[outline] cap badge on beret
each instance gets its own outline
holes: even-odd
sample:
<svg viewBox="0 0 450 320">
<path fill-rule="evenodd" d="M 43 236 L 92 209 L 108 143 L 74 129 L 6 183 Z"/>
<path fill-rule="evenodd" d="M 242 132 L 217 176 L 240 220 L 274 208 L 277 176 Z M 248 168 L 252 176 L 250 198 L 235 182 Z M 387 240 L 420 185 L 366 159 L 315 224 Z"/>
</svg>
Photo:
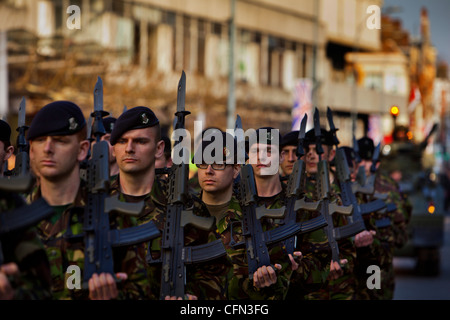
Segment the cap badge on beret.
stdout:
<svg viewBox="0 0 450 320">
<path fill-rule="evenodd" d="M 74 117 L 70 117 L 68 121 L 69 121 L 69 130 L 71 131 L 75 131 L 77 129 L 78 125 L 78 123 L 76 121 Z"/>
<path fill-rule="evenodd" d="M 230 156 L 230 150 L 226 147 L 224 147 L 223 150 L 223 155 L 226 157 Z"/>
<path fill-rule="evenodd" d="M 149 119 L 146 113 L 142 113 L 141 116 L 142 124 L 147 124 L 149 121 Z"/>
</svg>

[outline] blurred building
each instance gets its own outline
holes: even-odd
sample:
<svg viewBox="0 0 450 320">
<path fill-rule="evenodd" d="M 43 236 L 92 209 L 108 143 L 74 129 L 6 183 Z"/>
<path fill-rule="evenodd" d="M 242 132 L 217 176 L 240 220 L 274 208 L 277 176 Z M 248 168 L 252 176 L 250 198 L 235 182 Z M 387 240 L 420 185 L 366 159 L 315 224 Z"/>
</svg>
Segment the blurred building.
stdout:
<svg viewBox="0 0 450 320">
<path fill-rule="evenodd" d="M 104 108 L 116 116 L 126 107 L 146 105 L 154 110 L 165 127 L 170 128 L 176 106 L 176 88 L 182 69 L 187 73 L 186 108 L 193 113 L 187 119 L 186 125 L 192 130 L 194 119 L 204 120 L 204 126 L 226 128 L 230 65 L 233 60 L 235 112 L 242 117 L 244 129 L 262 126 L 275 126 L 284 133 L 292 129 L 293 107 L 298 84 L 307 80 L 312 84 L 306 95 L 311 97 L 304 111 L 316 104 L 324 117 L 327 105 L 333 109 L 341 143 L 350 144 L 354 128 L 357 138 L 369 131 L 374 137 L 382 134 L 390 106 L 396 104 L 406 109 L 409 93 L 409 81 L 404 77 L 406 53 L 383 52 L 381 29 L 370 29 L 365 25 L 371 14 L 366 11 L 371 4 L 382 8 L 383 0 L 234 0 L 234 14 L 231 0 L 1 0 L 0 5 L 0 67 L 0 87 L 8 93 L 6 101 L 0 101 L 0 112 L 14 118 L 22 95 L 27 98 L 27 112 L 30 117 L 45 104 L 56 99 L 66 99 L 76 101 L 88 116 L 93 107 L 93 89 L 98 76 L 102 77 L 104 85 Z M 70 5 L 80 8 L 80 29 L 73 29 L 75 14 Z M 234 59 L 230 60 L 230 44 L 233 39 Z M 234 26 L 236 31 L 235 39 L 229 35 Z"/>
</svg>

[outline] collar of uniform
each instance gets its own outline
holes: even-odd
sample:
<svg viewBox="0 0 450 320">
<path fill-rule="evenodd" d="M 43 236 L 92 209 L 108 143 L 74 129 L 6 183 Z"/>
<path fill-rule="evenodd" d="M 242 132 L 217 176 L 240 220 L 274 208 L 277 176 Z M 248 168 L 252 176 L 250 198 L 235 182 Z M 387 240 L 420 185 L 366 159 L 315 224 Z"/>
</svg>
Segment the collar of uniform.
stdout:
<svg viewBox="0 0 450 320">
<path fill-rule="evenodd" d="M 69 221 L 70 213 L 74 208 L 82 208 L 85 206 L 86 186 L 84 181 L 80 179 L 80 185 L 77 194 L 73 203 L 69 205 L 58 220 L 53 223 L 51 221 L 52 217 L 42 221 L 37 226 L 40 236 L 46 239 L 62 237 L 66 231 L 66 230 L 69 225 Z M 42 197 L 40 186 L 36 186 L 33 190 L 30 198 L 34 201 Z M 73 225 L 74 219 L 77 219 L 75 214 L 71 218 L 70 225 Z M 76 211 L 81 213 L 82 211 Z"/>
</svg>

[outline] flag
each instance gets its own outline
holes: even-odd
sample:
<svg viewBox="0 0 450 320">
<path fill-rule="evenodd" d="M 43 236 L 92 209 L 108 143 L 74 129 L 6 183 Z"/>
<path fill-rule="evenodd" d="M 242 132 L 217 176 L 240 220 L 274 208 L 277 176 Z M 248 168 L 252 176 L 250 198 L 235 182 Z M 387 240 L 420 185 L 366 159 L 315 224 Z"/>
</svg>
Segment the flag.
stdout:
<svg viewBox="0 0 450 320">
<path fill-rule="evenodd" d="M 311 116 L 312 110 L 312 94 L 313 84 L 311 79 L 306 78 L 302 78 L 297 80 L 295 85 L 293 94 L 294 96 L 294 103 L 292 113 L 292 131 L 299 130 L 301 121 L 304 115 L 308 113 L 308 124 L 312 124 L 313 117 Z"/>
<path fill-rule="evenodd" d="M 420 103 L 421 99 L 421 96 L 420 91 L 418 87 L 413 85 L 411 88 L 410 94 L 408 102 L 408 113 L 410 114 L 415 110 L 416 106 Z"/>
</svg>

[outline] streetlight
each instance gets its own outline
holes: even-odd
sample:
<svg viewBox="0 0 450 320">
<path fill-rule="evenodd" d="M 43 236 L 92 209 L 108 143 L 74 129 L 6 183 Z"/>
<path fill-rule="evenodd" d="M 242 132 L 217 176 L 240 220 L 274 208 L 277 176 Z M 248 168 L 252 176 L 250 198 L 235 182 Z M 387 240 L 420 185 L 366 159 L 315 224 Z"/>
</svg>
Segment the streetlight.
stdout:
<svg viewBox="0 0 450 320">
<path fill-rule="evenodd" d="M 395 105 L 394 105 L 390 107 L 390 113 L 393 118 L 394 126 L 395 129 L 396 124 L 396 120 L 399 114 L 399 107 Z"/>
</svg>

